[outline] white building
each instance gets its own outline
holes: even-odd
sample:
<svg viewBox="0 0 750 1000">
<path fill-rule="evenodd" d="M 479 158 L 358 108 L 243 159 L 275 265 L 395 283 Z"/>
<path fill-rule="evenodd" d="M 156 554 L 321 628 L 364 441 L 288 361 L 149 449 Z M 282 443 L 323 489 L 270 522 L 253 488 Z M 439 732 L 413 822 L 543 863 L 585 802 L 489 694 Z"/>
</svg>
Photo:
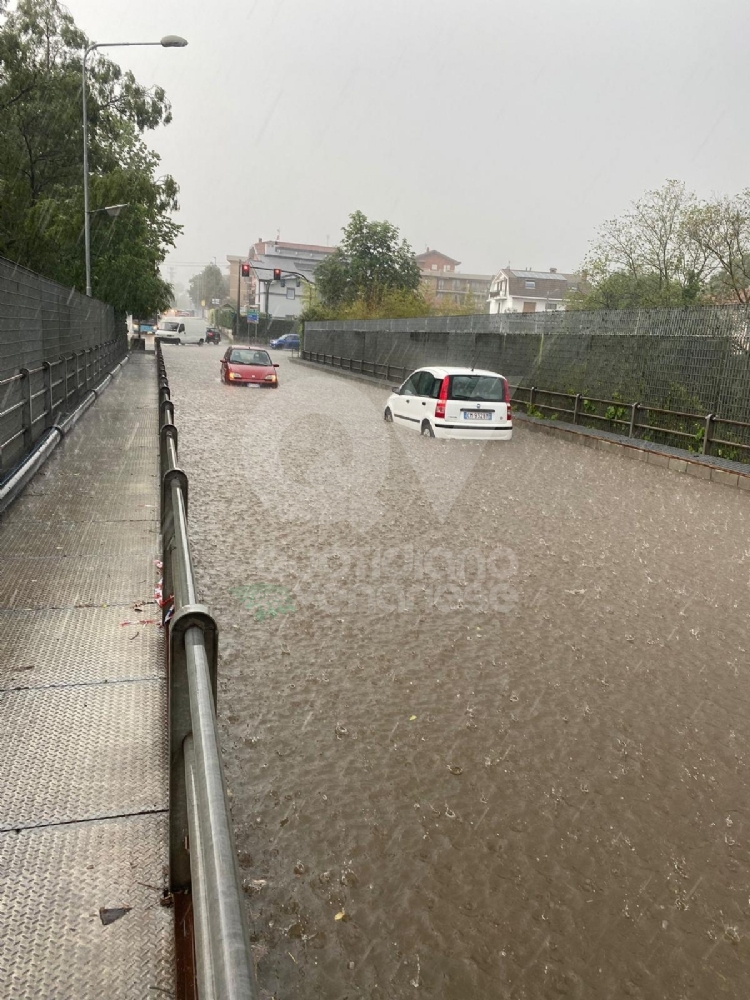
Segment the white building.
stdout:
<svg viewBox="0 0 750 1000">
<path fill-rule="evenodd" d="M 334 251 L 334 247 L 259 240 L 252 248 L 248 258 L 253 278 L 253 300 L 261 313 L 266 313 L 266 304 L 271 318 L 294 319 L 301 313 L 305 304 L 305 284 L 313 283 L 316 266 Z M 276 270 L 280 271 L 280 278 L 273 278 Z"/>
<path fill-rule="evenodd" d="M 567 293 L 576 290 L 581 279 L 578 275 L 560 273 L 554 268 L 547 272 L 506 268 L 500 270 L 491 282 L 488 300 L 490 314 L 513 312 L 528 313 L 561 310 L 565 309 L 565 297 Z"/>
</svg>

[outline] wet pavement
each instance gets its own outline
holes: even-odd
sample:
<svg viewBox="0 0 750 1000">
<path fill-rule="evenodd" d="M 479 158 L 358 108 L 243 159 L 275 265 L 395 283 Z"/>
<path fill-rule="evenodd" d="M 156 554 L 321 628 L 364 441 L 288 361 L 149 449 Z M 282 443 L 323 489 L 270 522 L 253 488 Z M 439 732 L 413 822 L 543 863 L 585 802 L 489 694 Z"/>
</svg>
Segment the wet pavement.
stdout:
<svg viewBox="0 0 750 1000">
<path fill-rule="evenodd" d="M 262 997 L 287 998 L 604 998 L 746 998 L 750 993 L 748 593 L 750 568 L 750 498 L 742 493 L 525 431 L 518 425 L 512 443 L 442 443 L 381 422 L 386 391 L 304 368 L 282 356 L 278 391 L 224 386 L 217 380 L 223 346 L 164 348 L 180 434 L 180 458 L 190 477 L 190 529 L 200 597 L 216 613 L 221 631 L 219 708 L 227 773 Z"/>
</svg>

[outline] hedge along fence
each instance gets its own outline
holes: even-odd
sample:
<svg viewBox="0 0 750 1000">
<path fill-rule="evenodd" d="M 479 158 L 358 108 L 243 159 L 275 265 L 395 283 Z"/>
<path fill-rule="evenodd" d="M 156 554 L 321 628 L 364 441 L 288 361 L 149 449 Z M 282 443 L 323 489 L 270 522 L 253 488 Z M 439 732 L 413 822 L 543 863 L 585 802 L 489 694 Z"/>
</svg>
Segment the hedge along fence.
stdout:
<svg viewBox="0 0 750 1000">
<path fill-rule="evenodd" d="M 750 460 L 750 452 L 732 445 L 750 444 L 750 402 L 750 313 L 745 305 L 605 312 L 560 312 L 385 320 L 307 323 L 304 335 L 304 351 L 413 370 L 427 364 L 473 366 L 499 371 L 518 387 L 517 397 L 531 413 L 564 420 L 576 394 L 587 400 L 576 415 L 578 423 L 613 430 L 630 423 L 630 404 L 638 403 L 652 411 L 647 419 L 640 415 L 633 435 L 702 452 L 708 414 L 718 421 L 710 432 L 719 442 L 712 453 L 734 460 Z M 571 399 L 556 406 L 554 397 L 543 398 L 543 392 L 563 394 Z M 538 393 L 535 405 L 526 391 L 533 387 Z M 609 428 L 600 418 L 607 416 Z"/>
</svg>

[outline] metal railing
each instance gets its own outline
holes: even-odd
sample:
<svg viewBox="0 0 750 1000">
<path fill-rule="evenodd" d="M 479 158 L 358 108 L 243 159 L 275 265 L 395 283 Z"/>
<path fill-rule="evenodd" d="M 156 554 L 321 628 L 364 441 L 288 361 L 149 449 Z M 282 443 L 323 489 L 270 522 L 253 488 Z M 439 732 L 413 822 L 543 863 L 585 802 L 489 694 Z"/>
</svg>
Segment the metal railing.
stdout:
<svg viewBox="0 0 750 1000">
<path fill-rule="evenodd" d="M 103 374 L 125 355 L 126 343 L 120 338 L 91 348 L 42 362 L 35 368 L 21 368 L 17 373 L 0 380 L 0 480 L 24 457 L 53 425 L 63 411 L 76 403 L 102 379 Z"/>
<path fill-rule="evenodd" d="M 714 414 L 698 414 L 648 405 L 643 403 L 599 398 L 514 384 L 509 380 L 514 402 L 521 403 L 528 413 L 544 416 L 548 413 L 554 418 L 561 416 L 577 425 L 593 425 L 634 439 L 665 438 L 673 437 L 682 442 L 678 446 L 705 456 L 716 455 L 742 462 L 750 462 L 750 423 L 727 419 Z M 407 378 L 415 369 L 386 363 L 378 363 L 301 350 L 298 355 L 303 359 L 384 380 Z"/>
<path fill-rule="evenodd" d="M 160 343 L 156 345 L 159 392 L 163 579 L 163 598 L 173 597 L 173 608 L 165 612 L 168 641 L 170 760 L 170 893 L 190 893 L 193 907 L 195 983 L 199 1000 L 255 1000 L 257 994 L 231 819 L 224 780 L 216 715 L 218 639 L 217 625 L 206 607 L 197 602 L 188 535 L 188 478 L 178 463 L 178 433 L 174 423 L 174 409 Z"/>
</svg>

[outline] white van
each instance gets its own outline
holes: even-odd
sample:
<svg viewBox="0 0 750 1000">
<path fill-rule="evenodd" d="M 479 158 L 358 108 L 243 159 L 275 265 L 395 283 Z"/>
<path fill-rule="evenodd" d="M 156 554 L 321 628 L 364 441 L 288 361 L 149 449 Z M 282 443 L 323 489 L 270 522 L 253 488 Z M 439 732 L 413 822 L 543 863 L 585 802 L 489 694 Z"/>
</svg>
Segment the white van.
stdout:
<svg viewBox="0 0 750 1000">
<path fill-rule="evenodd" d="M 206 339 L 207 324 L 205 320 L 193 317 L 167 317 L 160 319 L 154 336 L 163 343 L 180 344 L 196 344 L 203 345 Z"/>
</svg>

